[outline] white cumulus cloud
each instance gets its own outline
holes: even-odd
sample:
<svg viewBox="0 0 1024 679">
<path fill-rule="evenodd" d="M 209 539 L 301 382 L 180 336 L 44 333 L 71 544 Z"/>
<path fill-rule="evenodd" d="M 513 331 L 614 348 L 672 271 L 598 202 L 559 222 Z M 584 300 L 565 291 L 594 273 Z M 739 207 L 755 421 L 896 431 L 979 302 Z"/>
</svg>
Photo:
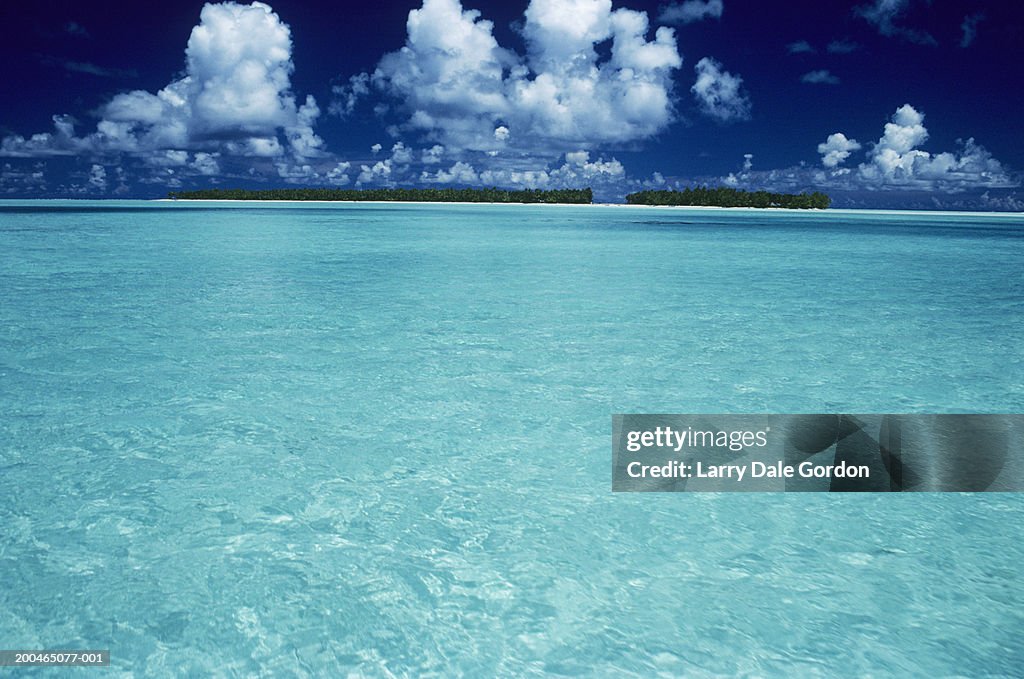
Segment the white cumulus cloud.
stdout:
<svg viewBox="0 0 1024 679">
<path fill-rule="evenodd" d="M 589 152 L 582 150 L 565 154 L 565 164 L 556 171 L 564 175 L 572 173 L 577 177 L 597 177 L 603 175 L 610 177 L 621 177 L 625 175 L 625 170 L 621 163 L 615 159 L 608 161 L 601 158 L 596 161 L 591 161 Z"/>
<path fill-rule="evenodd" d="M 132 153 L 145 156 L 173 151 L 197 150 L 207 153 L 222 152 L 237 155 L 274 156 L 285 152 L 286 147 L 298 158 L 319 155 L 323 142 L 312 130 L 320 110 L 311 96 L 298 106 L 289 84 L 294 67 L 291 57 L 292 44 L 290 29 L 268 5 L 258 2 L 248 5 L 227 2 L 205 5 L 187 43 L 184 75 L 156 93 L 138 90 L 117 95 L 99 109 L 100 119 L 95 132 L 77 138 L 69 116 L 54 116 L 55 131 L 29 137 L 7 136 L 0 145 L 0 154 L 13 156 L 68 155 L 83 153 Z"/>
<path fill-rule="evenodd" d="M 468 163 L 461 161 L 457 161 L 447 170 L 440 169 L 436 173 L 422 172 L 421 176 L 421 180 L 425 182 L 448 184 L 456 183 L 461 184 L 470 185 L 479 183 L 479 175 L 473 166 Z"/>
<path fill-rule="evenodd" d="M 759 171 L 745 169 L 743 173 L 702 179 L 709 184 L 720 182 L 751 190 L 763 189 L 786 192 L 826 191 L 841 205 L 860 206 L 865 190 L 877 194 L 869 204 L 899 206 L 913 205 L 930 209 L 1013 209 L 1012 196 L 1004 191 L 1019 188 L 1021 180 L 972 138 L 959 141 L 957 150 L 934 153 L 923 149 L 929 138 L 924 114 L 907 103 L 894 112 L 877 142 L 868 146 L 864 161 L 854 167 L 841 166 L 862 144 L 840 132 L 829 135 L 825 141 L 817 145 L 823 167 L 800 164 L 792 167 Z M 887 192 L 892 198 L 881 196 Z"/>
<path fill-rule="evenodd" d="M 361 170 L 356 180 L 356 185 L 372 184 L 376 183 L 389 184 L 392 176 L 392 163 L 391 158 L 376 162 L 372 165 L 361 165 Z"/>
<path fill-rule="evenodd" d="M 897 109 L 883 130 L 883 135 L 868 153 L 867 160 L 857 167 L 856 180 L 865 188 L 897 188 L 957 191 L 972 188 L 1003 188 L 1017 185 L 1002 164 L 972 138 L 961 142 L 959 151 L 934 153 L 919 148 L 930 138 L 927 129 L 924 125 L 924 115 L 908 103 Z M 837 135 L 831 135 L 824 145 L 819 145 L 819 152 L 823 152 L 823 162 L 827 165 L 829 140 L 837 150 L 841 145 Z M 836 154 L 837 165 L 841 160 Z"/>
<path fill-rule="evenodd" d="M 406 128 L 422 133 L 449 148 L 491 151 L 511 143 L 522 149 L 558 152 L 567 148 L 644 139 L 658 133 L 675 119 L 671 103 L 672 71 L 681 66 L 673 29 L 661 26 L 648 41 L 650 27 L 646 13 L 622 8 L 613 11 L 611 0 L 531 0 L 521 30 L 528 46 L 525 56 L 499 45 L 493 33 L 493 25 L 474 10 L 465 10 L 459 0 L 424 0 L 422 7 L 409 12 L 406 46 L 383 57 L 372 75 L 373 84 L 400 101 L 407 115 Z M 594 47 L 610 40 L 610 55 L 602 59 Z"/>
<path fill-rule="evenodd" d="M 691 89 L 703 113 L 721 122 L 730 122 L 750 119 L 751 104 L 749 98 L 742 87 L 742 78 L 723 70 L 722 64 L 710 57 L 705 57 L 698 62 L 695 68 L 697 79 Z"/>
<path fill-rule="evenodd" d="M 408 164 L 412 161 L 413 155 L 412 150 L 406 147 L 402 141 L 398 141 L 393 146 L 391 160 L 394 164 L 403 165 Z"/>
<path fill-rule="evenodd" d="M 201 175 L 212 176 L 220 173 L 220 168 L 218 163 L 219 153 L 196 152 L 194 155 L 191 167 Z"/>
<path fill-rule="evenodd" d="M 326 173 L 326 178 L 329 183 L 336 186 L 342 186 L 347 185 L 350 181 L 349 175 L 347 173 L 351 165 L 349 162 L 339 162 L 337 165 Z"/>
<path fill-rule="evenodd" d="M 435 165 L 440 163 L 445 151 L 445 146 L 437 144 L 427 149 L 423 149 L 421 152 L 421 162 L 426 165 Z"/>
<path fill-rule="evenodd" d="M 456 184 L 471 186 L 494 186 L 523 189 L 566 188 L 580 188 L 591 187 L 600 195 L 621 197 L 624 190 L 638 184 L 637 180 L 628 178 L 624 166 L 614 158 L 607 160 L 603 156 L 592 161 L 590 151 L 579 150 L 565 153 L 561 164 L 535 163 L 526 158 L 513 161 L 513 166 L 491 166 L 480 170 L 468 161 L 456 161 L 447 169 L 440 169 L 434 172 L 422 171 L 418 179 L 425 183 Z M 659 182 L 665 183 L 663 176 Z"/>
<path fill-rule="evenodd" d="M 843 133 L 835 133 L 828 136 L 825 142 L 819 144 L 817 148 L 818 153 L 822 155 L 822 162 L 825 167 L 830 168 L 834 168 L 840 165 L 855 151 L 859 150 L 861 146 L 856 140 L 847 138 Z"/>
</svg>

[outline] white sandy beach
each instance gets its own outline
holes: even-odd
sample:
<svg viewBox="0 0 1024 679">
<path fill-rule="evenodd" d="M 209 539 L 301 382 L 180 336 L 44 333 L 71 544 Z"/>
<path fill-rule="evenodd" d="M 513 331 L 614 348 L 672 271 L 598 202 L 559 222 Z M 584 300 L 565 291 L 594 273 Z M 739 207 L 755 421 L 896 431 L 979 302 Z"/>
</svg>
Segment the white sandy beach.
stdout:
<svg viewBox="0 0 1024 679">
<path fill-rule="evenodd" d="M 927 214 L 939 216 L 974 215 L 987 215 L 1009 217 L 1024 217 L 1024 212 L 965 211 L 899 210 L 842 208 L 829 208 L 824 210 L 815 208 L 780 208 L 776 207 L 762 208 L 749 207 L 642 205 L 619 203 L 512 203 L 486 202 L 408 201 L 353 201 L 331 200 L 230 200 L 208 199 L 178 199 L 160 198 L 146 202 L 187 203 L 209 203 L 230 206 L 242 206 L 254 204 L 286 204 L 397 205 L 424 206 L 438 205 L 548 207 L 594 208 L 662 209 L 671 210 L 724 211 L 815 213 L 865 215 L 888 215 Z"/>
</svg>

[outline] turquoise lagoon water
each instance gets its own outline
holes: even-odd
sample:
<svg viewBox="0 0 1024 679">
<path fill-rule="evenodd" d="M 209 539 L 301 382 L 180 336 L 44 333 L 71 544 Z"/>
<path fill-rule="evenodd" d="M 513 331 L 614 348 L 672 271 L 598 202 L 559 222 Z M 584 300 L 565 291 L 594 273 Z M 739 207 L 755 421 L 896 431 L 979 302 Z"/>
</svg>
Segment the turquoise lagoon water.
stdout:
<svg viewBox="0 0 1024 679">
<path fill-rule="evenodd" d="M 829 212 L 811 213 L 551 206 L 243 205 L 5 202 L 0 211 L 0 648 L 110 648 L 113 676 L 509 676 L 543 674 L 574 676 L 1019 676 L 1024 664 L 1024 497 L 1017 495 L 815 495 L 611 494 L 610 415 L 616 412 L 1021 412 L 1024 402 L 1024 216 Z"/>
</svg>

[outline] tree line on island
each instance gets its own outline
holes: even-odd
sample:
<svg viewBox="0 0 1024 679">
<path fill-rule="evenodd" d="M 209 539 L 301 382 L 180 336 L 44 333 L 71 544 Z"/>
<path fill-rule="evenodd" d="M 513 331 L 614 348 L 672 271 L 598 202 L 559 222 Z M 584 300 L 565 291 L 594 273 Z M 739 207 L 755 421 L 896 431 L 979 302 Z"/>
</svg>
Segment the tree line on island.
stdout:
<svg viewBox="0 0 1024 679">
<path fill-rule="evenodd" d="M 547 203 L 590 204 L 594 200 L 591 188 L 548 190 L 531 189 L 519 190 L 506 190 L 493 188 L 381 188 L 359 189 L 306 188 L 257 190 L 237 189 L 212 189 L 170 192 L 167 198 L 194 200 L 277 200 L 300 201 L 375 201 L 398 202 L 457 202 L 480 203 Z"/>
<path fill-rule="evenodd" d="M 824 209 L 828 208 L 832 202 L 828 195 L 819 192 L 794 194 L 773 193 L 765 191 L 748 191 L 723 187 L 712 188 L 704 187 L 698 187 L 681 190 L 646 190 L 626 195 L 626 202 L 631 205 L 680 206 L 748 207 L 757 208 Z"/>
<path fill-rule="evenodd" d="M 194 200 L 335 201 L 429 202 L 552 204 L 589 204 L 594 201 L 591 188 L 546 190 L 536 189 L 511 190 L 492 188 L 380 188 L 358 189 L 313 188 L 259 189 L 207 189 L 191 191 L 174 191 L 167 193 L 170 199 Z M 823 209 L 830 207 L 830 198 L 822 193 L 781 194 L 764 191 L 753 192 L 723 187 L 714 188 L 697 187 L 680 190 L 646 190 L 626 195 L 626 202 L 631 205 L 682 206 Z"/>
</svg>

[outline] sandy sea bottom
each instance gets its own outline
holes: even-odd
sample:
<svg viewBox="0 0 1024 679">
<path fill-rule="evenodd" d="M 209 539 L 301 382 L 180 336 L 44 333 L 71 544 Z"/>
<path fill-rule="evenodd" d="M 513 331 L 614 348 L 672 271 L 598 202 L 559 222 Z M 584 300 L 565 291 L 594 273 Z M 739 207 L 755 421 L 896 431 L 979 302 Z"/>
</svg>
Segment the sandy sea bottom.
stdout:
<svg viewBox="0 0 1024 679">
<path fill-rule="evenodd" d="M 173 204 L 0 203 L 0 646 L 8 648 L 110 648 L 113 675 L 407 676 L 416 674 L 621 676 L 1016 675 L 1024 665 L 1023 498 L 1018 495 L 613 495 L 610 491 L 610 415 L 617 412 L 1020 412 L 1024 406 L 1024 218 L 930 214 L 785 213 L 510 206 L 297 205 L 226 207 Z"/>
</svg>

